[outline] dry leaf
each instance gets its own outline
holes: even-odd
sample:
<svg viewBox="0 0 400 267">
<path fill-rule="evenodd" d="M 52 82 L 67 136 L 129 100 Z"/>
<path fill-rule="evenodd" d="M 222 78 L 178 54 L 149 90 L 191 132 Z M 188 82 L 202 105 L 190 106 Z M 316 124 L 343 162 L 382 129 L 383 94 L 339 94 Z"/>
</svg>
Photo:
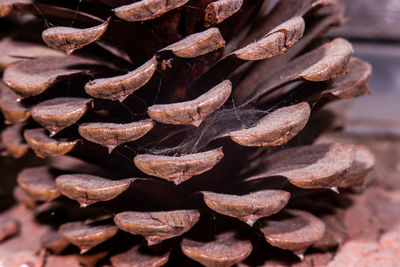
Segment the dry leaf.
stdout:
<svg viewBox="0 0 400 267">
<path fill-rule="evenodd" d="M 41 128 L 35 129 L 28 129 L 24 131 L 24 137 L 26 141 L 32 150 L 34 150 L 35 154 L 39 157 L 45 158 L 46 157 L 55 157 L 60 156 L 66 154 L 75 148 L 79 140 L 67 141 L 62 139 L 60 140 L 48 137 L 45 129 Z"/>
<path fill-rule="evenodd" d="M 56 186 L 54 179 L 55 179 L 51 173 L 48 167 L 34 167 L 32 168 L 27 168 L 23 170 L 18 174 L 17 181 L 20 187 L 29 195 L 33 198 L 38 201 L 50 201 L 60 196 L 60 193 Z"/>
</svg>

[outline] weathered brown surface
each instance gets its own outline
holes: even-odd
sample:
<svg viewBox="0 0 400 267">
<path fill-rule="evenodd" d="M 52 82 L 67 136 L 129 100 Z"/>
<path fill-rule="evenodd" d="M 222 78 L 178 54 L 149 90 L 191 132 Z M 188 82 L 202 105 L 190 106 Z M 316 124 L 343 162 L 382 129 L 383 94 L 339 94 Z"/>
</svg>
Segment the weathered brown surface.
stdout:
<svg viewBox="0 0 400 267">
<path fill-rule="evenodd" d="M 110 21 L 110 18 L 103 23 L 97 26 L 91 27 L 92 28 L 81 29 L 70 27 L 55 27 L 49 28 L 42 32 L 42 38 L 45 43 L 50 47 L 65 52 L 68 56 L 74 51 L 83 47 L 91 43 L 96 41 L 103 35 L 107 28 Z"/>
<path fill-rule="evenodd" d="M 175 56 L 185 58 L 194 58 L 208 53 L 215 50 L 219 49 L 225 45 L 225 41 L 221 35 L 220 31 L 216 28 L 210 28 L 210 29 L 197 33 L 190 35 L 183 39 L 164 48 L 159 51 L 171 51 Z"/>
<path fill-rule="evenodd" d="M 279 248 L 292 251 L 295 254 L 302 258 L 304 253 L 307 248 L 323 237 L 325 230 L 325 224 L 315 216 L 307 212 L 299 210 L 286 209 L 285 212 L 288 216 L 276 220 L 267 218 L 263 220 L 260 229 L 263 233 L 268 243 Z"/>
<path fill-rule="evenodd" d="M 93 226 L 85 224 L 82 222 L 72 222 L 61 225 L 59 229 L 59 233 L 62 237 L 66 239 L 71 243 L 77 246 L 81 249 L 81 254 L 86 252 L 92 248 L 109 239 L 115 235 L 118 231 L 118 228 L 114 225 L 109 224 L 107 225 L 103 225 Z"/>
<path fill-rule="evenodd" d="M 90 69 L 79 67 L 75 68 L 72 66 L 76 66 L 88 64 L 93 64 L 93 61 L 83 58 L 72 56 L 57 57 L 51 56 L 44 56 L 38 58 L 26 61 L 19 61 L 6 68 L 3 74 L 3 80 L 5 84 L 24 97 L 34 96 L 40 94 L 53 85 L 58 81 L 65 79 L 74 75 L 83 74 L 90 74 Z"/>
<path fill-rule="evenodd" d="M 349 172 L 344 175 L 339 183 L 339 187 L 346 187 L 357 186 L 362 185 L 366 176 L 372 169 L 375 164 L 375 157 L 372 153 L 368 147 L 361 145 L 357 145 L 355 148 L 355 157 Z"/>
<path fill-rule="evenodd" d="M 134 92 L 139 89 L 149 81 L 153 75 L 155 71 L 157 66 L 157 62 L 155 57 L 154 57 L 148 61 L 144 64 L 138 68 L 124 75 L 114 77 L 106 78 L 102 78 L 90 81 L 85 85 L 85 92 L 94 97 L 99 98 L 114 100 L 118 100 L 121 102 L 125 100 L 125 98 Z"/>
<path fill-rule="evenodd" d="M 347 144 L 356 144 L 356 147 L 362 147 L 366 146 L 373 154 L 375 158 L 375 165 L 371 172 L 368 176 L 364 185 L 365 189 L 375 189 L 374 185 L 379 185 L 379 188 L 383 188 L 390 191 L 396 189 L 400 189 L 400 185 L 398 182 L 400 179 L 400 172 L 397 164 L 400 162 L 400 139 L 397 137 L 367 135 L 357 135 L 342 133 L 329 133 L 322 136 L 315 142 L 320 143 L 324 143 L 339 142 Z"/>
<path fill-rule="evenodd" d="M 19 158 L 26 154 L 29 148 L 29 147 L 24 141 L 22 137 L 22 130 L 25 125 L 23 124 L 17 124 L 15 125 L 9 126 L 4 129 L 1 134 L 2 142 L 6 150 L 11 156 L 15 158 Z"/>
<path fill-rule="evenodd" d="M 337 38 L 330 42 L 294 60 L 290 64 L 294 71 L 292 71 L 294 79 L 302 79 L 310 81 L 323 81 L 338 77 L 338 76 L 343 74 L 347 71 L 347 67 L 352 51 L 352 47 L 349 42 L 341 38 Z M 295 72 L 301 69 L 301 71 L 294 74 Z"/>
<path fill-rule="evenodd" d="M 255 24 L 248 35 L 243 38 L 242 43 L 248 43 L 254 40 L 259 38 L 272 29 L 278 25 L 291 18 L 297 16 L 303 16 L 309 11 L 313 9 L 313 6 L 317 6 L 318 9 L 326 5 L 332 5 L 332 1 L 316 1 L 306 0 L 302 1 L 294 0 L 288 0 L 291 2 L 277 2 L 277 6 L 274 6 L 273 11 L 269 15 L 264 17 L 265 19 L 260 20 L 259 23 Z"/>
<path fill-rule="evenodd" d="M 36 206 L 37 204 L 35 200 L 24 191 L 21 187 L 17 186 L 15 186 L 13 192 L 13 197 L 14 197 L 16 201 L 24 205 L 29 208 L 32 208 Z"/>
<path fill-rule="evenodd" d="M 287 178 L 293 185 L 304 188 L 327 188 L 336 187 L 344 176 L 351 168 L 355 155 L 355 149 L 352 145 L 336 144 L 325 144 L 321 145 L 315 145 L 290 148 L 273 154 L 267 157 L 265 161 L 262 163 L 263 167 L 255 174 L 245 180 L 249 181 L 266 177 L 277 176 L 282 176 Z"/>
<path fill-rule="evenodd" d="M 113 10 L 116 16 L 124 20 L 129 21 L 142 21 L 154 19 L 168 12 L 169 11 L 184 5 L 190 0 L 174 0 L 170 1 L 160 0 L 142 0 L 131 4 L 118 7 Z"/>
<path fill-rule="evenodd" d="M 149 246 L 159 243 L 166 239 L 181 235 L 191 229 L 196 224 L 201 214 L 195 210 L 175 210 L 177 211 L 153 212 L 125 212 L 117 214 L 114 218 L 116 224 L 120 229 L 135 235 L 143 235 Z"/>
<path fill-rule="evenodd" d="M 20 103 L 20 97 L 14 91 L 10 89 L 2 82 L 0 82 L 0 108 L 5 118 L 5 124 L 15 124 L 25 122 L 31 115 L 30 110 Z"/>
<path fill-rule="evenodd" d="M 150 117 L 156 121 L 167 124 L 184 125 L 191 124 L 197 127 L 208 116 L 220 108 L 228 99 L 231 93 L 232 85 L 230 81 L 226 80 L 214 87 L 204 94 L 191 101 L 169 104 L 150 106 L 147 111 Z"/>
<path fill-rule="evenodd" d="M 329 27 L 343 23 L 344 19 L 343 7 L 336 1 L 316 1 L 314 5 L 311 1 L 298 1 L 294 0 L 287 4 L 283 2 L 278 3 L 276 12 L 272 13 L 270 18 L 257 25 L 256 29 L 253 33 L 246 36 L 244 43 L 246 44 L 261 37 L 259 36 L 264 34 L 267 29 L 271 29 L 281 23 L 295 15 L 302 15 L 300 11 L 295 9 L 301 7 L 303 11 L 307 9 L 306 15 L 312 14 L 325 6 L 331 12 L 330 15 L 324 16 L 316 24 L 312 26 L 308 24 L 304 35 L 296 46 L 291 47 L 284 56 L 261 62 L 251 69 L 238 85 L 234 94 L 235 98 L 241 102 L 251 98 L 257 87 L 262 87 L 265 83 L 269 84 L 271 80 L 285 73 L 285 67 L 289 65 L 294 58 L 317 38 L 323 34 Z"/>
<path fill-rule="evenodd" d="M 245 222 L 251 226 L 259 219 L 263 217 L 269 216 L 278 212 L 286 205 L 290 197 L 290 193 L 282 190 L 265 190 L 238 196 L 239 195 L 224 194 L 202 191 L 204 201 L 209 208 L 219 213 L 237 218 Z"/>
<path fill-rule="evenodd" d="M 370 93 L 370 89 L 368 85 L 368 82 L 371 75 L 372 67 L 366 62 L 356 58 L 351 58 L 348 67 L 349 70 L 346 74 L 336 78 L 332 82 L 328 89 L 322 93 L 322 96 L 329 97 L 329 96 L 344 99 L 352 98 Z"/>
<path fill-rule="evenodd" d="M 336 219 L 321 217 L 326 225 L 326 231 L 323 238 L 312 245 L 324 249 L 340 242 L 339 248 L 332 254 L 328 252 L 323 254 L 312 252 L 305 255 L 304 261 L 295 264 L 291 261 L 287 262 L 283 259 L 272 261 L 265 261 L 264 266 L 293 266 L 300 267 L 323 266 L 337 267 L 346 266 L 397 266 L 399 262 L 399 255 L 397 247 L 399 232 L 398 222 L 400 218 L 399 206 L 400 202 L 399 180 L 400 174 L 396 165 L 400 158 L 399 150 L 400 144 L 398 138 L 351 135 L 337 133 L 323 136 L 318 142 L 339 142 L 367 144 L 376 156 L 376 162 L 375 167 L 367 177 L 362 194 L 346 195 L 352 199 L 347 208 L 341 211 L 340 224 Z M 342 241 L 346 235 L 345 242 Z"/>
<path fill-rule="evenodd" d="M 137 155 L 134 159 L 135 166 L 143 172 L 150 175 L 166 179 L 166 180 L 171 181 L 177 184 L 184 182 L 193 176 L 203 173 L 213 168 L 223 157 L 222 148 L 221 148 L 199 153 L 180 156 L 177 157 L 173 156 L 164 156 L 145 154 L 141 155 Z"/>
<path fill-rule="evenodd" d="M 243 0 L 219 0 L 209 4 L 205 10 L 204 18 L 205 22 L 205 27 L 208 27 L 222 22 L 234 14 L 239 11 L 243 3 Z"/>
<path fill-rule="evenodd" d="M 82 266 L 98 266 L 98 262 L 106 258 L 109 252 L 107 249 L 104 249 L 93 252 L 89 251 L 89 252 L 84 254 L 76 255 L 77 259 Z"/>
<path fill-rule="evenodd" d="M 33 119 L 45 128 L 50 131 L 50 136 L 52 136 L 63 129 L 75 123 L 86 113 L 88 106 L 93 100 L 87 98 L 67 97 L 63 97 L 61 98 L 56 98 L 44 101 L 37 105 L 32 108 L 32 115 Z"/>
<path fill-rule="evenodd" d="M 48 134 L 45 129 L 41 128 L 35 129 L 26 129 L 24 132 L 24 137 L 26 141 L 32 150 L 34 150 L 35 154 L 39 157 L 45 158 L 46 157 L 53 157 L 60 156 L 66 154 L 72 150 L 77 144 L 79 140 L 67 141 L 62 139 L 60 140 L 53 138 L 48 137 Z"/>
<path fill-rule="evenodd" d="M 296 105 L 280 108 L 261 118 L 253 127 L 228 133 L 232 140 L 241 145 L 248 146 L 278 146 L 286 143 L 300 132 L 305 126 L 308 121 L 311 111 L 310 106 L 305 102 Z"/>
<path fill-rule="evenodd" d="M 55 231 L 52 231 L 43 236 L 42 240 L 42 244 L 43 246 L 51 251 L 56 254 L 59 254 L 66 249 L 69 244 L 69 243 L 65 238 L 61 237 L 59 233 Z"/>
<path fill-rule="evenodd" d="M 229 53 L 215 64 L 204 74 L 200 78 L 195 84 L 195 89 L 201 89 L 206 84 L 220 81 L 221 77 L 228 76 L 238 70 L 242 71 L 246 67 L 244 64 L 250 66 L 250 61 L 262 61 L 260 62 L 254 62 L 253 67 L 247 69 L 246 73 L 252 74 L 253 70 L 258 68 L 262 62 L 268 62 L 269 60 L 263 61 L 261 60 L 269 59 L 286 53 L 290 47 L 302 38 L 305 27 L 305 23 L 302 17 L 293 17 L 274 28 L 270 32 L 263 30 L 264 34 L 257 39 L 253 39 L 240 48 L 236 47 L 240 44 L 233 45 L 230 42 L 225 49 Z M 273 69 L 269 69 L 266 71 L 260 72 L 252 83 L 242 86 L 241 83 L 237 84 L 234 89 L 235 91 L 234 97 L 239 93 L 244 94 L 251 93 L 256 85 L 260 83 L 267 73 L 273 73 L 275 66 Z M 246 80 L 247 74 L 241 79 Z M 237 88 L 238 85 L 242 88 Z"/>
<path fill-rule="evenodd" d="M 288 68 L 286 64 L 283 65 L 274 70 L 267 76 L 268 78 L 256 88 L 250 89 L 245 91 L 241 90 L 236 91 L 235 97 L 242 101 L 247 98 L 253 99 L 257 99 L 287 83 L 297 80 L 304 80 L 316 82 L 329 80 L 337 77 L 343 74 L 347 71 L 347 66 L 353 50 L 351 44 L 347 41 L 337 37 L 336 39 L 317 48 L 294 59 L 287 63 L 292 67 Z"/>
<path fill-rule="evenodd" d="M 248 61 L 257 61 L 267 59 L 281 55 L 287 52 L 289 47 L 301 39 L 305 27 L 303 18 L 299 17 L 294 17 L 289 20 L 276 27 L 276 28 L 269 32 L 265 32 L 265 35 L 257 41 L 253 40 L 245 46 L 236 50 L 236 46 L 231 47 L 227 46 L 224 50 L 228 54 L 211 67 L 191 86 L 191 90 L 195 91 L 202 90 L 210 84 L 215 84 L 221 81 L 221 77 L 228 77 L 237 70 L 243 71 L 243 69 L 251 63 Z M 235 87 L 235 95 L 239 94 L 246 94 L 253 91 L 254 87 L 258 84 L 267 73 L 272 73 L 275 68 L 262 72 L 256 77 L 257 83 L 254 82 L 247 86 L 242 86 L 239 90 Z M 254 63 L 255 69 L 258 65 L 258 63 Z M 249 71 L 253 69 L 249 67 Z"/>
<path fill-rule="evenodd" d="M 250 241 L 239 239 L 234 232 L 226 232 L 216 236 L 214 241 L 206 242 L 197 241 L 189 239 L 184 239 L 181 243 L 181 248 L 183 253 L 190 258 L 199 262 L 205 266 L 213 266 L 217 267 L 221 266 L 231 266 L 243 260 L 249 256 L 252 250 L 252 246 Z"/>
<path fill-rule="evenodd" d="M 55 178 L 50 172 L 50 170 L 46 167 L 35 167 L 33 168 L 27 168 L 22 171 L 18 174 L 17 181 L 20 187 L 27 192 L 30 196 L 36 200 L 41 201 L 50 201 L 60 196 L 60 192 L 57 188 L 54 180 Z"/>
<path fill-rule="evenodd" d="M 150 118 L 145 120 L 129 123 L 85 123 L 80 125 L 78 130 L 80 135 L 84 138 L 90 141 L 101 145 L 107 147 L 110 153 L 117 146 L 124 143 L 134 141 L 142 137 L 154 127 L 154 123 Z"/>
<path fill-rule="evenodd" d="M 256 42 L 250 44 L 240 49 L 233 52 L 235 56 L 243 60 L 260 60 L 270 58 L 284 53 L 287 51 L 287 47 L 291 46 L 299 40 L 303 35 L 305 27 L 305 23 L 302 17 L 295 17 L 283 23 L 271 31 L 265 36 Z"/>
<path fill-rule="evenodd" d="M 129 187 L 134 180 L 134 178 L 130 178 L 121 180 L 111 180 L 104 178 L 96 176 L 84 174 L 67 174 L 56 177 L 56 184 L 61 193 L 62 194 L 72 199 L 76 200 L 84 207 L 97 202 L 110 200 L 116 197 L 129 188 Z"/>
<path fill-rule="evenodd" d="M 114 267 L 158 267 L 162 266 L 168 262 L 170 251 L 162 253 L 153 252 L 146 248 L 139 245 L 136 245 L 129 250 L 122 253 L 113 256 L 109 259 Z"/>
</svg>

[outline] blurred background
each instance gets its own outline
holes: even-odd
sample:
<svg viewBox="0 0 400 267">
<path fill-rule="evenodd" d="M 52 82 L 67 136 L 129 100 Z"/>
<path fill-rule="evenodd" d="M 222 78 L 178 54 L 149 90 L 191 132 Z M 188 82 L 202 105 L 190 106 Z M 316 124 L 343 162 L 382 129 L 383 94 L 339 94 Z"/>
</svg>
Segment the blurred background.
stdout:
<svg viewBox="0 0 400 267">
<path fill-rule="evenodd" d="M 370 81 L 371 94 L 354 99 L 337 102 L 327 107 L 339 115 L 339 126 L 343 126 L 343 132 L 338 131 L 324 135 L 317 141 L 321 143 L 330 142 L 355 143 L 368 145 L 375 155 L 376 163 L 373 171 L 368 175 L 362 195 L 354 195 L 352 207 L 348 210 L 344 220 L 347 228 L 354 234 L 340 249 L 329 266 L 400 266 L 400 253 L 391 253 L 379 246 L 384 242 L 381 237 L 385 235 L 391 235 L 391 242 L 387 248 L 393 248 L 400 244 L 400 188 L 400 0 L 345 0 L 347 21 L 341 28 L 332 29 L 328 34 L 329 38 L 343 37 L 351 41 L 354 49 L 354 55 L 370 63 L 373 69 Z"/>
<path fill-rule="evenodd" d="M 370 183 L 380 186 L 389 190 L 400 190 L 400 0 L 345 0 L 347 22 L 342 26 L 331 30 L 328 34 L 329 38 L 342 37 L 351 41 L 354 49 L 354 55 L 370 63 L 373 69 L 370 81 L 371 94 L 354 99 L 339 101 L 331 104 L 326 107 L 339 115 L 340 121 L 339 126 L 343 126 L 343 131 L 331 133 L 320 138 L 319 142 L 330 142 L 334 141 L 341 142 L 366 144 L 373 150 L 377 161 L 373 172 L 370 176 Z"/>
<path fill-rule="evenodd" d="M 345 0 L 346 8 L 347 23 L 341 27 L 331 30 L 328 35 L 332 37 L 340 36 L 350 40 L 354 48 L 354 55 L 370 63 L 373 68 L 373 72 L 370 82 L 372 93 L 371 95 L 348 101 L 336 104 L 339 110 L 344 110 L 344 114 L 347 124 L 345 131 L 351 133 L 389 135 L 395 137 L 400 137 L 400 0 Z"/>
</svg>

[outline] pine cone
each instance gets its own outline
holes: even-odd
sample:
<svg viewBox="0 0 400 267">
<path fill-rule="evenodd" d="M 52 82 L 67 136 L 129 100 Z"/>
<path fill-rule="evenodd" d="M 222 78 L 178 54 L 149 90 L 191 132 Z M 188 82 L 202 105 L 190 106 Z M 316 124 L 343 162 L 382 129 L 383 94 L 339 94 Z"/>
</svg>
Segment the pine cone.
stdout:
<svg viewBox="0 0 400 267">
<path fill-rule="evenodd" d="M 369 94 L 370 65 L 352 56 L 352 45 L 343 39 L 326 40 L 322 35 L 331 27 L 343 23 L 343 5 L 334 0 L 281 0 L 274 5 L 262 0 L 231 0 L 205 1 L 195 0 L 87 1 L 1 0 L 0 10 L 5 26 L 0 43 L 0 65 L 3 70 L 0 103 L 6 126 L 2 132 L 3 153 L 16 158 L 23 169 L 18 175 L 14 196 L 20 204 L 1 215 L 0 240 L 10 238 L 0 246 L 0 257 L 4 266 L 19 266 L 24 263 L 39 266 L 109 265 L 116 266 L 194 266 L 199 263 L 206 266 L 259 265 L 273 259 L 294 259 L 284 251 L 289 251 L 302 258 L 305 251 L 328 250 L 341 244 L 347 238 L 341 223 L 341 212 L 345 208 L 346 190 L 361 184 L 374 163 L 374 157 L 366 146 L 343 144 L 312 144 L 317 137 L 334 126 L 333 115 L 321 109 L 327 102 Z M 26 167 L 26 160 L 33 157 L 32 151 L 43 160 L 35 160 L 34 167 Z M 21 234 L 11 238 L 19 230 Z"/>
</svg>

